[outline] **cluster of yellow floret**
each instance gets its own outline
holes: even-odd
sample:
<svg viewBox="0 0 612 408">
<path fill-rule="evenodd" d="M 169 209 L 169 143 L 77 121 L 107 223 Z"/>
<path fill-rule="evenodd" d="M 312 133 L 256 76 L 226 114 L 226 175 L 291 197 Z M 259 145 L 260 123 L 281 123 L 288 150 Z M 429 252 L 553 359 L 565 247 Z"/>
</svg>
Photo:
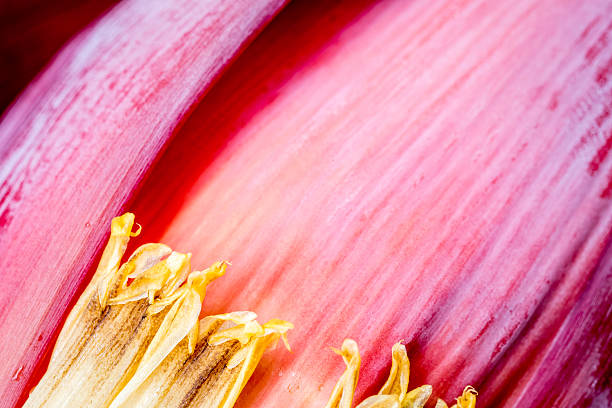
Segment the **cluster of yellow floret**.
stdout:
<svg viewBox="0 0 612 408">
<path fill-rule="evenodd" d="M 389 377 L 376 396 L 371 396 L 362 401 L 356 408 L 423 408 L 432 394 L 432 385 L 423 385 L 408 392 L 408 386 L 410 370 L 410 365 L 405 346 L 401 342 L 395 344 L 392 349 L 392 364 Z M 357 344 L 354 340 L 345 339 L 340 350 L 333 350 L 342 357 L 346 365 L 346 369 L 338 381 L 325 408 L 351 408 L 359 374 L 361 360 Z M 457 401 L 451 408 L 475 408 L 477 393 L 473 387 L 467 386 Z M 435 408 L 448 408 L 448 406 L 442 399 L 438 399 Z"/>
</svg>

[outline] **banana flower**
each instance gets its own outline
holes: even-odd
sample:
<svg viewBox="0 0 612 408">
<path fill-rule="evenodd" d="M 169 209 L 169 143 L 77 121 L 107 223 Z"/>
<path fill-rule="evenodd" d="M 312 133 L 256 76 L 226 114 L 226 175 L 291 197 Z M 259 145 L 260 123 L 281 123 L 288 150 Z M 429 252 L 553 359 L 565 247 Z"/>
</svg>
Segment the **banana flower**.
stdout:
<svg viewBox="0 0 612 408">
<path fill-rule="evenodd" d="M 22 406 L 50 367 L 71 351 L 59 338 L 79 340 L 68 327 L 85 294 L 134 323 L 137 316 L 156 327 L 179 301 L 203 299 L 207 278 L 188 280 L 183 266 L 220 268 L 219 259 L 231 262 L 231 272 L 210 284 L 195 335 L 194 316 L 173 350 L 176 366 L 158 361 L 138 375 L 116 406 L 148 403 L 148 389 L 183 367 L 201 350 L 222 350 L 224 365 L 238 370 L 256 354 L 258 365 L 245 385 L 241 377 L 216 394 L 220 405 L 231 394 L 236 407 L 324 407 L 328 404 L 415 404 L 427 395 L 429 406 L 488 407 L 611 406 L 612 340 L 612 250 L 612 9 L 609 1 L 498 0 L 442 1 L 415 0 L 265 1 L 167 1 L 123 0 L 70 41 L 6 111 L 0 123 L 0 407 Z M 90 281 L 117 275 L 95 274 L 107 239 L 109 219 L 133 211 L 142 227 L 141 242 L 161 243 L 166 263 L 153 271 L 143 267 L 118 291 L 104 284 L 88 290 Z M 247 345 L 277 342 L 290 328 L 275 318 L 294 324 L 288 336 L 292 352 L 277 350 L 260 356 Z M 173 299 L 158 314 L 146 312 L 163 298 Z M 142 335 L 150 347 L 154 330 Z M 329 348 L 343 344 L 338 358 Z"/>
</svg>

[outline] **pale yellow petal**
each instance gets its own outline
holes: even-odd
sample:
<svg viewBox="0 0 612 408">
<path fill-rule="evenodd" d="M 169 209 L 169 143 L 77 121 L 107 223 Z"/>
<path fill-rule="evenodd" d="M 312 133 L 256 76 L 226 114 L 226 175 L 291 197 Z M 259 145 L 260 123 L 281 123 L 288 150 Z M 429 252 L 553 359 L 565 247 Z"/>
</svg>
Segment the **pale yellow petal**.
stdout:
<svg viewBox="0 0 612 408">
<path fill-rule="evenodd" d="M 187 281 L 187 285 L 192 288 L 199 293 L 202 299 L 204 298 L 206 291 L 207 286 L 214 280 L 224 275 L 226 271 L 228 263 L 224 261 L 218 261 L 211 266 L 205 270 L 201 271 L 195 271 L 189 274 Z"/>
<path fill-rule="evenodd" d="M 367 398 L 359 404 L 356 408 L 400 408 L 400 403 L 397 395 L 376 395 Z"/>
<path fill-rule="evenodd" d="M 129 286 L 120 288 L 116 296 L 107 301 L 109 305 L 120 304 L 124 304 L 128 302 L 146 298 L 153 296 L 154 298 L 155 293 L 161 289 L 164 283 L 170 275 L 171 271 L 166 265 L 164 261 L 163 261 L 156 264 L 132 282 Z"/>
<path fill-rule="evenodd" d="M 250 352 L 250 348 L 248 346 L 244 346 L 246 347 L 243 347 L 235 353 L 229 361 L 228 360 L 227 367 L 228 369 L 232 369 L 236 367 L 245 360 L 248 356 Z"/>
<path fill-rule="evenodd" d="M 130 275 L 140 276 L 144 272 L 158 263 L 172 252 L 168 246 L 161 244 L 145 244 L 135 250 L 131 257 L 121 267 L 118 271 L 109 269 L 100 279 L 97 286 L 98 296 L 102 308 L 106 307 L 112 288 L 118 279 L 121 280 L 120 285 L 125 286 L 125 283 Z"/>
<path fill-rule="evenodd" d="M 98 267 L 92 279 L 92 284 L 98 284 L 98 296 L 103 309 L 106 305 L 113 280 L 115 277 L 120 265 L 121 260 L 131 236 L 131 232 L 135 218 L 133 213 L 126 213 L 119 217 L 112 218 L 111 227 L 111 235 L 108 243 L 104 251 Z"/>
<path fill-rule="evenodd" d="M 349 408 L 351 407 L 354 394 L 358 379 L 361 361 L 357 344 L 353 339 L 345 339 L 340 350 L 333 349 L 337 354 L 341 355 L 347 367 L 334 388 L 331 396 L 325 408 Z"/>
<path fill-rule="evenodd" d="M 177 301 L 168 312 L 145 353 L 133 376 L 117 396 L 109 408 L 117 408 L 137 389 L 176 346 L 182 340 L 186 337 L 193 328 L 198 319 L 201 307 L 201 303 L 199 295 L 194 291 L 189 291 L 184 298 Z"/>
<path fill-rule="evenodd" d="M 188 349 L 190 354 L 194 352 L 199 336 L 199 321 L 196 321 L 195 325 L 193 327 L 190 331 L 188 335 Z"/>
<path fill-rule="evenodd" d="M 208 284 L 225 273 L 226 262 L 218 262 L 209 268 L 200 272 L 191 272 L 183 289 L 175 292 L 180 295 L 174 302 L 164 318 L 157 332 L 148 347 L 132 378 L 116 397 L 110 408 L 116 408 L 122 405 L 130 394 L 137 389 L 176 346 L 179 342 L 190 335 L 191 342 L 198 337 L 197 329 L 204 296 Z M 156 306 L 151 304 L 150 308 Z"/>
<path fill-rule="evenodd" d="M 172 251 L 171 248 L 164 244 L 156 243 L 146 243 L 137 248 L 127 262 L 134 265 L 133 270 L 124 277 L 127 279 L 136 279 L 142 275 L 156 264 L 171 255 Z"/>
<path fill-rule="evenodd" d="M 135 269 L 135 272 L 131 274 L 134 280 L 127 287 L 125 284 L 120 286 L 115 297 L 109 300 L 108 304 L 124 304 L 128 302 L 149 297 L 150 303 L 152 303 L 157 295 L 163 296 L 160 292 L 163 288 L 167 288 L 168 281 L 176 280 L 184 271 L 189 269 L 189 255 L 176 252 L 173 251 L 167 258 L 159 262 L 148 269 L 143 271 Z M 168 295 L 172 292 L 165 290 Z M 171 286 L 175 286 L 172 282 Z"/>
<path fill-rule="evenodd" d="M 184 253 L 173 252 L 166 261 L 167 266 L 169 267 L 172 273 L 164 285 L 160 293 L 160 297 L 163 298 L 168 296 L 175 292 L 186 280 L 191 271 L 191 253 L 183 254 Z"/>
<path fill-rule="evenodd" d="M 244 324 L 248 322 L 253 321 L 257 318 L 257 314 L 253 312 L 249 311 L 238 311 L 222 314 L 207 316 L 206 315 L 205 319 L 215 319 L 227 321 L 230 321 L 236 324 Z"/>
<path fill-rule="evenodd" d="M 243 345 L 249 342 L 252 337 L 265 335 L 264 328 L 255 321 L 250 321 L 244 324 L 240 324 L 233 327 L 218 331 L 209 338 L 209 344 L 213 346 L 219 345 L 232 340 L 237 340 Z"/>
<path fill-rule="evenodd" d="M 291 351 L 291 348 L 287 338 L 287 332 L 293 329 L 294 325 L 291 323 L 283 320 L 277 319 L 272 319 L 263 326 L 266 333 L 264 334 L 270 334 L 274 332 L 278 333 L 288 351 Z"/>
<path fill-rule="evenodd" d="M 475 389 L 471 386 L 467 386 L 463 391 L 462 395 L 457 398 L 457 408 L 475 408 L 476 404 L 476 398 L 478 394 Z"/>
<path fill-rule="evenodd" d="M 248 350 L 244 359 L 240 367 L 240 371 L 236 379 L 229 390 L 227 391 L 226 396 L 223 401 L 219 406 L 221 408 L 232 408 L 241 392 L 257 366 L 263 354 L 267 348 L 281 336 L 281 333 L 275 331 L 274 327 L 282 327 L 282 330 L 292 325 L 287 322 L 283 322 L 279 320 L 274 320 L 271 325 L 270 322 L 263 325 L 269 331 L 260 337 L 254 337 L 245 348 Z"/>
<path fill-rule="evenodd" d="M 448 408 L 448 405 L 442 399 L 438 399 L 436 403 L 435 408 Z"/>
<path fill-rule="evenodd" d="M 381 395 L 398 395 L 401 402 L 405 397 L 407 392 L 409 379 L 410 365 L 405 346 L 400 343 L 396 343 L 392 349 L 392 365 L 388 379 L 382 387 L 378 394 Z"/>
<path fill-rule="evenodd" d="M 185 295 L 190 289 L 185 285 L 178 289 L 168 296 L 155 300 L 153 304 L 148 308 L 148 314 L 153 315 L 157 314 L 164 310 L 167 307 L 175 303 L 179 299 L 185 296 Z"/>
<path fill-rule="evenodd" d="M 420 408 L 424 407 L 432 393 L 432 385 L 424 385 L 415 389 L 414 389 L 407 393 L 405 398 L 401 401 L 401 408 Z"/>
</svg>

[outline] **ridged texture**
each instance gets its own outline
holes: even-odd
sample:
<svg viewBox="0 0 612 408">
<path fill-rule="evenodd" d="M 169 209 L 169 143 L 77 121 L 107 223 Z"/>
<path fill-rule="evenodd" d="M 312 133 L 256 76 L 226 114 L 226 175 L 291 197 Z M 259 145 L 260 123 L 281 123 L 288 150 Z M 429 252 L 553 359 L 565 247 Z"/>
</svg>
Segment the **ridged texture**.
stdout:
<svg viewBox="0 0 612 408">
<path fill-rule="evenodd" d="M 219 258 L 231 260 L 236 272 L 206 298 L 210 312 L 251 309 L 264 318 L 280 315 L 297 325 L 290 338 L 296 353 L 263 359 L 237 407 L 323 407 L 345 367 L 327 348 L 349 337 L 358 341 L 363 357 L 358 400 L 379 390 L 389 370 L 388 349 L 403 338 L 412 364 L 411 385 L 432 384 L 435 396 L 451 401 L 467 383 L 479 389 L 478 407 L 610 406 L 612 261 L 609 245 L 612 222 L 612 161 L 608 155 L 612 145 L 612 5 L 605 0 L 400 1 L 295 1 L 263 32 L 192 113 L 130 207 L 146 227 L 145 240 L 166 242 L 179 250 L 199 248 L 191 263 L 202 266 Z M 96 247 L 102 236 L 87 232 L 84 221 L 101 225 L 101 217 L 115 211 L 129 194 L 128 182 L 142 176 L 138 152 L 149 157 L 165 127 L 157 122 L 158 116 L 183 114 L 175 99 L 144 98 L 119 114 L 109 108 L 98 114 L 76 105 L 72 121 L 55 130 L 16 120 L 42 111 L 35 101 L 42 97 L 56 70 L 52 67 L 37 86 L 41 93 L 27 92 L 1 126 L 2 146 L 16 146 L 23 128 L 45 142 L 37 149 L 20 144 L 28 159 L 3 154 L 4 189 L 12 188 L 2 204 L 12 210 L 0 241 L 3 275 L 0 299 L 0 329 L 23 341 L 4 341 L 1 358 L 9 363 L 0 370 L 6 406 L 24 383 L 4 380 L 26 354 L 40 352 L 35 339 L 39 329 L 56 327 L 76 281 L 64 287 L 56 277 L 81 276 Z M 92 134 L 103 137 L 116 116 L 122 121 L 111 129 L 119 142 L 97 150 L 80 133 L 79 123 L 87 123 Z M 124 82 L 138 95 L 151 89 L 139 80 L 145 71 Z M 172 76 L 156 76 L 158 86 L 187 86 Z M 75 171 L 85 163 L 101 170 L 84 177 Z M 71 227 L 59 227 L 67 214 L 74 216 Z M 71 191 L 76 201 L 61 206 Z M 68 168 L 50 162 L 58 155 Z M 35 177 L 27 175 L 28 164 L 37 170 Z M 88 52 L 104 55 L 99 47 Z"/>
<path fill-rule="evenodd" d="M 0 406 L 9 408 L 32 383 L 26 383 L 64 317 L 72 298 L 101 247 L 105 228 L 98 228 L 119 212 L 185 114 L 244 45 L 282 6 L 284 0 L 242 1 L 153 1 L 131 0 L 122 3 L 67 46 L 41 76 L 21 96 L 0 123 L 0 266 L 0 330 L 5 336 L 0 352 Z"/>
<path fill-rule="evenodd" d="M 258 372 L 241 401 L 240 407 L 323 407 L 344 366 L 328 349 L 349 336 L 359 342 L 363 361 L 356 401 L 379 390 L 388 372 L 388 351 L 393 343 L 404 338 L 412 365 L 411 385 L 432 384 L 435 394 L 450 402 L 469 383 L 479 391 L 478 407 L 605 406 L 612 404 L 609 391 L 611 335 L 610 232 L 612 226 L 610 136 L 612 5 L 607 1 L 514 1 L 423 2 L 296 2 L 283 12 L 227 73 L 188 120 L 138 196 L 133 209 L 149 227 L 147 240 L 161 239 L 177 248 L 207 248 L 194 256 L 194 264 L 205 264 L 219 257 L 232 261 L 237 274 L 219 284 L 207 303 L 213 311 L 251 309 L 264 318 L 280 314 L 297 325 L 291 339 L 296 353 Z"/>
</svg>

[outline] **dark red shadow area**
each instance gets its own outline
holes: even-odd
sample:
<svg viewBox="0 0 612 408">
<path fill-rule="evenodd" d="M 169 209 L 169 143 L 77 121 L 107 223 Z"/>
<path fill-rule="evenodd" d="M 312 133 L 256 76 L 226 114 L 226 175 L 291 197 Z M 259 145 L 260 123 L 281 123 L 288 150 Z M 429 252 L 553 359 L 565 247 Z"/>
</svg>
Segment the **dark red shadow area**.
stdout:
<svg viewBox="0 0 612 408">
<path fill-rule="evenodd" d="M 90 1 L 68 0 L 47 1 L 35 0 L 9 0 L 0 3 L 0 115 L 4 111 L 70 38 L 74 36 L 90 23 L 99 17 L 120 0 L 102 0 Z"/>
</svg>

